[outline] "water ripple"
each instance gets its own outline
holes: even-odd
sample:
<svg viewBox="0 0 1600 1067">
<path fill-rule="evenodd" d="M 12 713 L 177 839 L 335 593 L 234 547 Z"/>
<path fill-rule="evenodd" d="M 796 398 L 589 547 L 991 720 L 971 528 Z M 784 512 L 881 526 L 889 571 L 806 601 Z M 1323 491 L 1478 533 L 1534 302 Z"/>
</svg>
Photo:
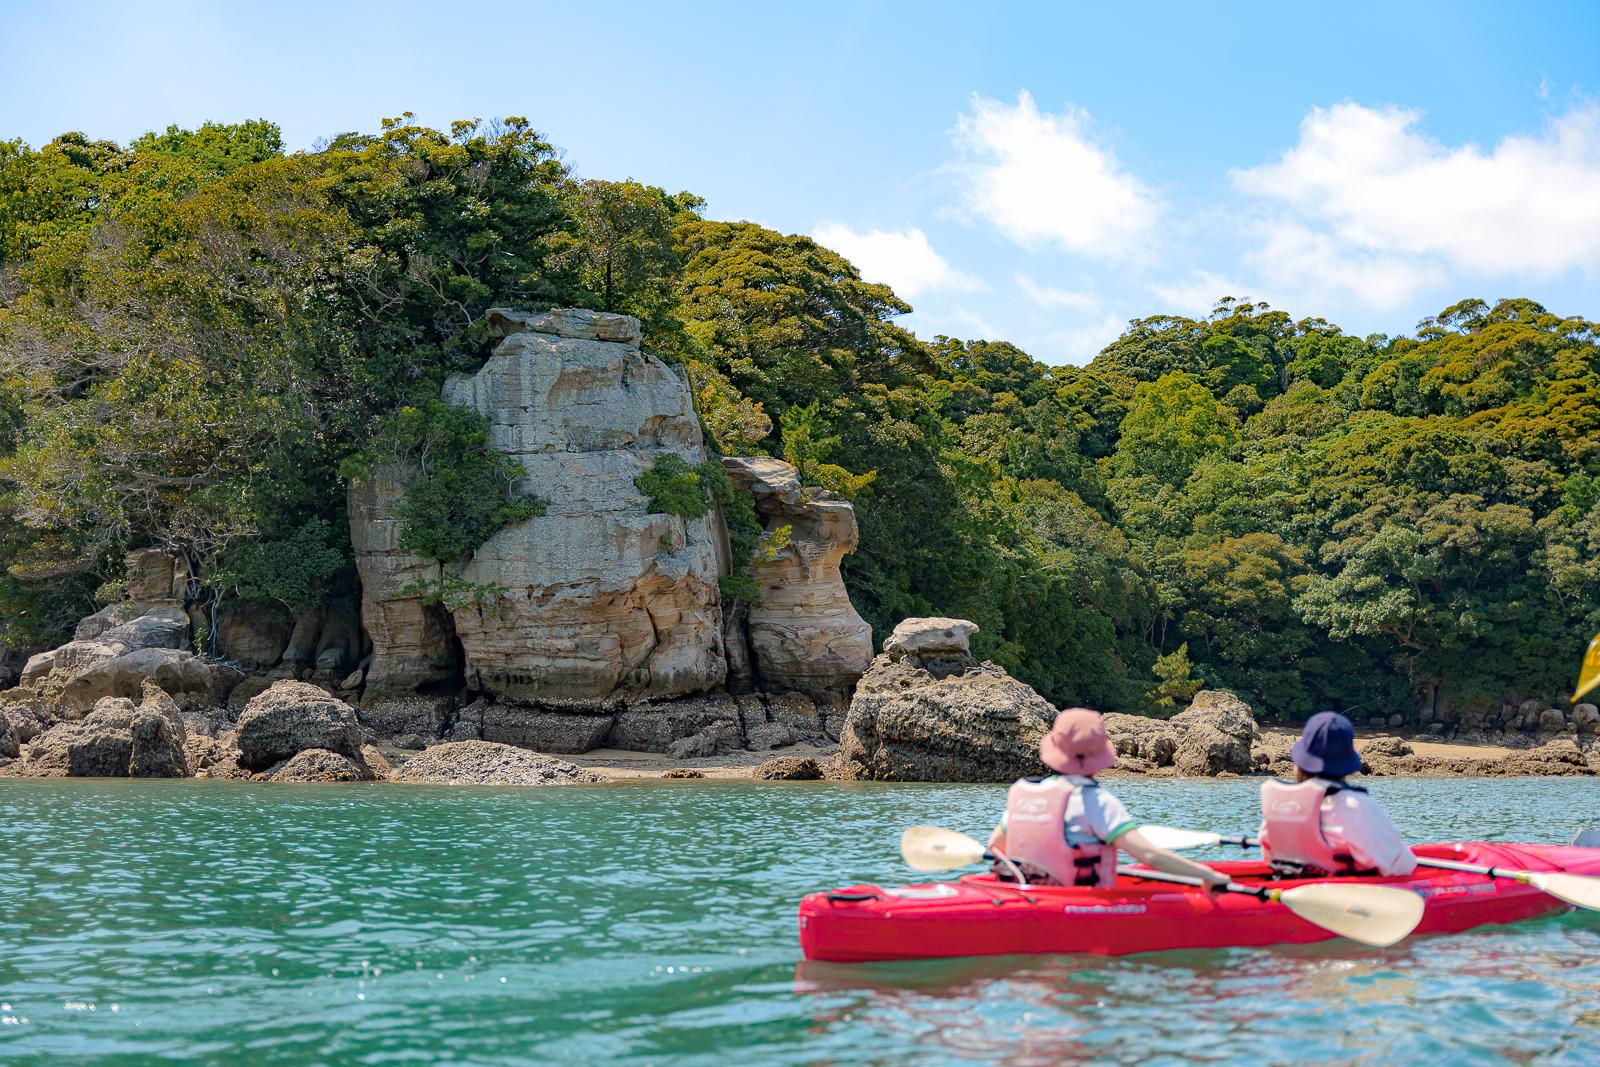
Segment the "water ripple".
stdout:
<svg viewBox="0 0 1600 1067">
<path fill-rule="evenodd" d="M 1594 1063 L 1600 1035 L 1600 915 L 1570 915 L 1369 951 L 1347 943 L 1122 958 L 1032 957 L 853 966 L 798 964 L 793 907 L 803 891 L 860 880 L 906 881 L 893 849 L 900 826 L 930 821 L 981 834 L 992 823 L 1002 791 L 987 787 L 710 784 L 558 790 L 478 790 L 180 782 L 0 782 L 0 818 L 7 844 L 0 873 L 0 1063 L 200 1061 L 263 1064 L 607 1061 L 641 1063 L 1056 1063 L 1089 1058 L 1143 1064 L 1274 1062 L 1329 1057 L 1365 1065 L 1413 1058 L 1448 1063 Z M 1599 809 L 1596 783 L 1576 780 L 1380 781 L 1377 788 L 1413 838 L 1566 839 Z M 1230 830 L 1252 827 L 1255 783 L 1166 781 L 1115 786 L 1141 819 Z"/>
</svg>

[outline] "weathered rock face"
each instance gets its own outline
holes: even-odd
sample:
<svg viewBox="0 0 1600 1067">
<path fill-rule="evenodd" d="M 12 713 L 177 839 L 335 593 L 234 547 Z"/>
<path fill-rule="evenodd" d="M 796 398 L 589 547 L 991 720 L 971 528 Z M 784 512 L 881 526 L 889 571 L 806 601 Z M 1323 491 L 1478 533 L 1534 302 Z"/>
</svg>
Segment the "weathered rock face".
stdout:
<svg viewBox="0 0 1600 1067">
<path fill-rule="evenodd" d="M 1182 775 L 1212 776 L 1225 771 L 1238 774 L 1250 773 L 1252 766 L 1251 746 L 1256 732 L 1253 714 L 1249 706 L 1232 693 L 1221 691 L 1200 691 L 1194 698 L 1189 708 L 1167 721 L 1180 731 L 1174 765 Z"/>
<path fill-rule="evenodd" d="M 361 621 L 373 647 L 364 678 L 364 702 L 409 696 L 426 686 L 458 675 L 460 663 L 448 614 L 442 607 L 426 603 L 416 589 L 440 583 L 440 565 L 400 548 L 401 524 L 395 513 L 404 487 L 405 471 L 390 465 L 373 471 L 369 479 L 352 481 L 348 494 L 352 544 L 362 588 Z"/>
<path fill-rule="evenodd" d="M 600 701 L 614 696 L 667 697 L 716 688 L 725 678 L 717 581 L 722 530 L 712 516 L 693 520 L 652 512 L 633 480 L 669 451 L 696 465 L 707 458 L 686 382 L 639 346 L 638 321 L 626 316 L 568 310 L 532 315 L 491 311 L 490 324 L 503 339 L 480 372 L 448 381 L 445 398 L 489 417 L 492 444 L 518 461 L 528 473 L 523 488 L 544 502 L 544 514 L 498 532 L 481 546 L 462 574 L 468 582 L 502 591 L 488 611 L 466 606 L 453 614 L 470 682 L 483 691 L 526 700 Z"/>
<path fill-rule="evenodd" d="M 301 783 L 357 782 L 373 781 L 376 776 L 373 770 L 359 759 L 325 749 L 314 748 L 302 751 L 273 769 L 267 776 L 269 781 Z"/>
<path fill-rule="evenodd" d="M 767 688 L 795 690 L 820 699 L 844 699 L 872 661 L 872 630 L 852 606 L 840 574 L 840 560 L 856 548 L 858 535 L 853 506 L 822 491 L 803 488 L 795 468 L 779 460 L 762 457 L 724 457 L 723 464 L 735 486 L 753 494 L 758 512 L 767 531 L 789 527 L 789 542 L 773 559 L 754 564 L 751 575 L 761 591 L 761 601 L 748 607 L 747 630 L 759 681 Z"/>
<path fill-rule="evenodd" d="M 1038 752 L 1039 740 L 1053 721 L 1057 710 L 1038 694 L 997 667 L 941 648 L 926 660 L 904 649 L 877 657 L 856 688 L 841 738 L 838 768 L 840 778 L 897 781 L 1002 782 L 1044 771 Z"/>
<path fill-rule="evenodd" d="M 190 772 L 185 746 L 188 737 L 178 707 L 166 694 L 153 686 L 145 686 L 140 705 L 121 697 L 105 697 L 81 720 L 60 722 L 34 740 L 22 773 L 40 777 L 187 777 Z"/>
<path fill-rule="evenodd" d="M 1214 776 L 1221 773 L 1248 774 L 1259 765 L 1265 767 L 1287 757 L 1288 740 L 1282 743 L 1282 751 L 1251 750 L 1257 733 L 1251 708 L 1233 694 L 1221 691 L 1204 691 L 1197 693 L 1189 708 L 1167 720 L 1117 713 L 1104 716 L 1107 733 L 1119 755 L 1119 767 L 1129 768 L 1128 760 L 1140 759 L 1153 768 L 1172 767 L 1176 773 L 1188 776 Z"/>
<path fill-rule="evenodd" d="M 80 621 L 72 641 L 27 660 L 17 687 L 5 693 L 6 704 L 31 706 L 46 718 L 80 718 L 106 696 L 140 700 L 146 682 L 152 682 L 183 705 L 219 704 L 242 675 L 235 669 L 208 661 L 188 651 L 190 621 L 183 602 L 190 581 L 187 563 L 162 550 L 150 549 L 129 553 L 125 559 L 129 599 L 108 606 Z"/>
<path fill-rule="evenodd" d="M 288 645 L 293 627 L 290 618 L 275 609 L 235 602 L 224 604 L 216 616 L 216 639 L 218 655 L 249 670 L 265 670 L 277 665 Z"/>
<path fill-rule="evenodd" d="M 567 762 L 506 745 L 483 741 L 467 740 L 436 745 L 408 761 L 393 774 L 394 780 L 418 784 L 522 786 L 589 783 L 601 781 L 599 776 Z"/>
<path fill-rule="evenodd" d="M 280 681 L 250 701 L 239 717 L 236 735 L 241 765 L 252 770 L 263 770 L 309 749 L 325 749 L 356 759 L 360 758 L 362 739 L 357 718 L 353 708 L 316 686 L 294 681 Z"/>
<path fill-rule="evenodd" d="M 20 742 L 8 719 L 0 714 L 0 758 L 12 759 L 17 757 L 20 753 Z"/>
<path fill-rule="evenodd" d="M 761 764 L 753 770 L 752 777 L 758 780 L 779 781 L 794 781 L 817 780 L 822 778 L 822 772 L 816 761 L 809 757 L 788 756 L 771 759 Z"/>
</svg>

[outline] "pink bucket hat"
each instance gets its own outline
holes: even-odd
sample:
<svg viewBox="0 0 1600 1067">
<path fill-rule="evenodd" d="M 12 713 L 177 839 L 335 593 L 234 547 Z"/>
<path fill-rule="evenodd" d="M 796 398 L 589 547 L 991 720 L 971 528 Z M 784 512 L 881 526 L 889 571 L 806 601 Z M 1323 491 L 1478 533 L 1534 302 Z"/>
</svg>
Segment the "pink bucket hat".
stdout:
<svg viewBox="0 0 1600 1067">
<path fill-rule="evenodd" d="M 1054 770 L 1066 774 L 1091 775 L 1110 767 L 1116 762 L 1116 751 L 1107 737 L 1100 713 L 1086 708 L 1069 708 L 1060 712 L 1051 729 L 1040 741 L 1040 758 Z"/>
</svg>

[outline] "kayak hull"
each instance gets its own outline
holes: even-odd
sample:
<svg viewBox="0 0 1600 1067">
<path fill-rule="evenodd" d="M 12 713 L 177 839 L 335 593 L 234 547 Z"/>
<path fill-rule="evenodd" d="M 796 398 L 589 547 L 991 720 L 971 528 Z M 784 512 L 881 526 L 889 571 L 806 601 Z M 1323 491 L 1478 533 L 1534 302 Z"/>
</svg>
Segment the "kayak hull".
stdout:
<svg viewBox="0 0 1600 1067">
<path fill-rule="evenodd" d="M 1284 906 L 1244 894 L 1217 893 L 1121 875 L 1113 889 L 1042 887 L 1025 892 L 986 875 L 968 875 L 957 882 L 888 888 L 864 884 L 805 896 L 799 907 L 800 943 L 806 959 L 847 962 L 1012 954 L 1075 953 L 1118 955 L 1161 950 L 1245 947 L 1330 940 L 1338 936 L 1296 916 Z M 1486 924 L 1514 922 L 1568 909 L 1564 902 L 1528 885 L 1468 873 L 1420 867 L 1412 876 L 1361 879 L 1362 883 L 1409 888 L 1423 895 L 1427 904 L 1416 934 L 1458 932 Z M 1600 849 L 1544 845 L 1467 842 L 1416 846 L 1417 856 L 1508 868 L 1600 875 Z M 1267 881 L 1270 873 L 1263 863 L 1251 861 L 1213 864 L 1243 883 Z M 1271 880 L 1281 889 L 1317 880 Z"/>
</svg>

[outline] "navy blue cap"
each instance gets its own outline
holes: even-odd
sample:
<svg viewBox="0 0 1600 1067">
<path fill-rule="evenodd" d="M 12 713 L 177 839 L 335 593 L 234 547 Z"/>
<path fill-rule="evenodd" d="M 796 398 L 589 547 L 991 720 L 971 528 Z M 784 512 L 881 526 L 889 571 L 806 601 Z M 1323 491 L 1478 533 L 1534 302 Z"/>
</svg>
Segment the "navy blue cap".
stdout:
<svg viewBox="0 0 1600 1067">
<path fill-rule="evenodd" d="M 1313 716 L 1306 724 L 1301 738 L 1293 745 L 1291 755 L 1295 765 L 1310 774 L 1320 774 L 1342 777 L 1360 771 L 1361 760 L 1354 747 L 1354 727 L 1345 716 L 1333 711 L 1324 711 Z"/>
</svg>

